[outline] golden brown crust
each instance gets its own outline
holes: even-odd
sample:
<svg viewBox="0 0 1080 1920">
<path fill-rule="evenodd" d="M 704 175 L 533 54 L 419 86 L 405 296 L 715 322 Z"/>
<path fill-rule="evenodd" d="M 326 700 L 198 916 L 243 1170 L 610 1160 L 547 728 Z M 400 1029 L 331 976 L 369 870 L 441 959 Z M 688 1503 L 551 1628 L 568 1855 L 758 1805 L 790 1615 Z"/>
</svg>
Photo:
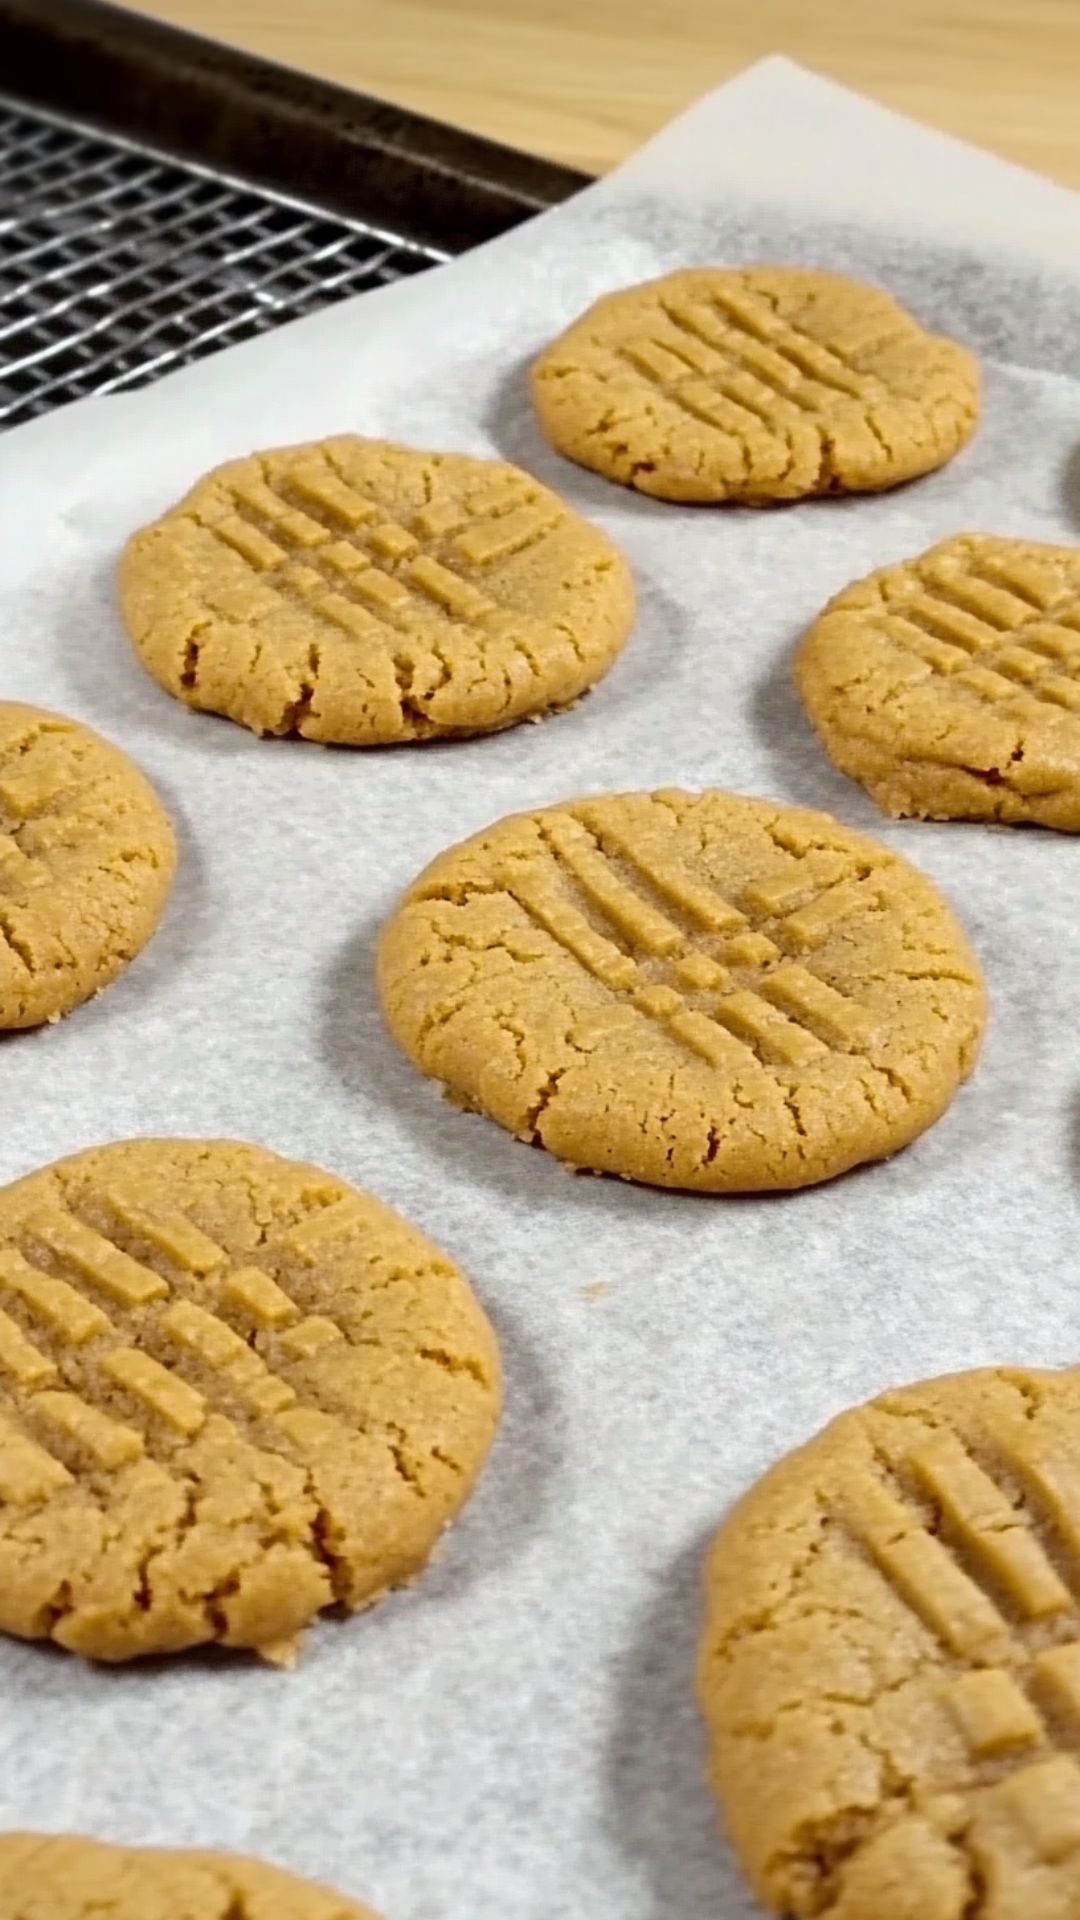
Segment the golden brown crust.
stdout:
<svg viewBox="0 0 1080 1920">
<path fill-rule="evenodd" d="M 1080 1433 L 1080 1370 L 1055 1373 L 988 1369 L 906 1387 L 842 1415 L 807 1445 L 777 1464 L 742 1501 L 717 1535 L 706 1573 L 707 1613 L 700 1660 L 700 1698 L 711 1735 L 713 1780 L 740 1856 L 760 1898 L 773 1912 L 814 1920 L 1067 1920 L 1080 1911 L 1080 1515 L 1075 1464 Z"/>
<path fill-rule="evenodd" d="M 170 821 L 147 779 L 120 750 L 80 723 L 29 705 L 0 701 L 0 1029 L 26 1028 L 59 1018 L 114 980 L 149 941 L 157 926 L 173 880 L 177 853 Z"/>
<path fill-rule="evenodd" d="M 880 570 L 832 599 L 801 644 L 795 665 L 796 683 L 822 743 L 835 764 L 862 784 L 890 815 L 1040 824 L 1080 832 L 1080 550 L 980 535 L 961 535 L 939 544 L 918 558 Z"/>
<path fill-rule="evenodd" d="M 92 1149 L 0 1190 L 0 1629 L 111 1662 L 216 1641 L 286 1659 L 296 1633 L 325 1606 L 360 1607 L 414 1577 L 470 1491 L 491 1441 L 501 1395 L 495 1338 L 464 1277 L 436 1247 L 380 1203 L 329 1174 L 240 1142 L 145 1140 Z"/>
<path fill-rule="evenodd" d="M 76 1836 L 12 1833 L 0 1835 L 0 1912 L 5 1920 L 378 1920 L 367 1907 L 268 1864 L 235 1855 L 207 1851 L 122 1847 Z"/>
<path fill-rule="evenodd" d="M 927 332 L 884 291 L 834 275 L 793 268 L 758 266 L 741 269 L 691 268 L 602 297 L 541 354 L 533 369 L 532 390 L 540 425 L 557 451 L 607 477 L 656 497 L 680 502 L 762 504 L 826 493 L 879 491 L 944 465 L 975 431 L 979 402 L 978 365 L 966 348 Z"/>
<path fill-rule="evenodd" d="M 573 1164 L 659 1185 L 715 1191 L 795 1187 L 819 1181 L 906 1144 L 940 1115 L 974 1062 L 986 1011 L 980 971 L 953 916 L 930 882 L 900 858 L 827 817 L 718 792 L 606 795 L 507 819 L 440 856 L 412 886 L 381 936 L 378 979 L 385 1017 L 404 1052 L 460 1099 Z"/>
<path fill-rule="evenodd" d="M 572 703 L 607 671 L 628 637 L 633 617 L 633 582 L 626 564 L 607 538 L 531 477 L 506 463 L 454 454 L 426 453 L 353 435 L 256 454 L 210 472 L 174 509 L 129 541 L 120 570 L 122 607 L 136 652 L 161 686 L 193 708 L 225 715 L 261 734 L 294 734 L 327 744 L 374 745 L 484 732 Z"/>
</svg>

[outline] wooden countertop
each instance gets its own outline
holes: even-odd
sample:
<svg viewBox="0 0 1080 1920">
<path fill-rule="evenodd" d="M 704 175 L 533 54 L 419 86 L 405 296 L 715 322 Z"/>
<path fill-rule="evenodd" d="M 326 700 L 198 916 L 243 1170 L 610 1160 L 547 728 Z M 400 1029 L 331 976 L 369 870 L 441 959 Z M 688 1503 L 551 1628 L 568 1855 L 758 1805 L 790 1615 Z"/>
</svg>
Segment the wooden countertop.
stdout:
<svg viewBox="0 0 1080 1920">
<path fill-rule="evenodd" d="M 145 12 L 522 147 L 598 172 L 609 167 L 677 110 L 763 54 L 781 51 L 891 106 L 1080 187 L 1080 0 L 782 0 L 139 0 Z"/>
</svg>

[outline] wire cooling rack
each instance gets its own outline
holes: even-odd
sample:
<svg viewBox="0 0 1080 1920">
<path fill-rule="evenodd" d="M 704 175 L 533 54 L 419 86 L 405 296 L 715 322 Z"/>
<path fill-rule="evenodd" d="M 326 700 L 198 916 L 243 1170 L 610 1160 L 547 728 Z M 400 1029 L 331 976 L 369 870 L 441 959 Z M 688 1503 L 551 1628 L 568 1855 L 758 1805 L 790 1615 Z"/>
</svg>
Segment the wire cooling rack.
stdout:
<svg viewBox="0 0 1080 1920">
<path fill-rule="evenodd" d="M 0 95 L 0 428 L 26 421 L 70 399 L 130 390 L 174 368 L 359 292 L 422 270 L 449 255 L 353 219 L 334 216 L 21 105 Z"/>
</svg>

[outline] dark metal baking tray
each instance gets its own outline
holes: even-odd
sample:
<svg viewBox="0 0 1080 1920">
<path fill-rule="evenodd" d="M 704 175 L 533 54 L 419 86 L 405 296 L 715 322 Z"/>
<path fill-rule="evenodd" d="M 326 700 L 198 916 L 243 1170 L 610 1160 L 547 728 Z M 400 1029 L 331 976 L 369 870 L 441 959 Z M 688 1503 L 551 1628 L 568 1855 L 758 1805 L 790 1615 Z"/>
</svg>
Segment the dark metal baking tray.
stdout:
<svg viewBox="0 0 1080 1920">
<path fill-rule="evenodd" d="M 0 428 L 28 420 L 72 398 L 129 390 L 181 365 L 362 290 L 414 273 L 498 234 L 587 184 L 583 175 L 152 21 L 101 0 L 0 0 Z"/>
</svg>

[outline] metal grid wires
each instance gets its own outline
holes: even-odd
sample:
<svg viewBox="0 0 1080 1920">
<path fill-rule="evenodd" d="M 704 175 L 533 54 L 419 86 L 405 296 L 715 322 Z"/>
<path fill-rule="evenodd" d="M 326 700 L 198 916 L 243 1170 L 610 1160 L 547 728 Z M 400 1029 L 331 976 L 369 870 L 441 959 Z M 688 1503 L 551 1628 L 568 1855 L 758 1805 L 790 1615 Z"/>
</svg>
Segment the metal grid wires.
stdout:
<svg viewBox="0 0 1080 1920">
<path fill-rule="evenodd" d="M 332 217 L 26 108 L 0 95 L 0 428 L 26 421 L 72 399 L 129 390 L 200 357 L 349 296 L 421 270 L 448 256 L 354 220 Z"/>
</svg>

